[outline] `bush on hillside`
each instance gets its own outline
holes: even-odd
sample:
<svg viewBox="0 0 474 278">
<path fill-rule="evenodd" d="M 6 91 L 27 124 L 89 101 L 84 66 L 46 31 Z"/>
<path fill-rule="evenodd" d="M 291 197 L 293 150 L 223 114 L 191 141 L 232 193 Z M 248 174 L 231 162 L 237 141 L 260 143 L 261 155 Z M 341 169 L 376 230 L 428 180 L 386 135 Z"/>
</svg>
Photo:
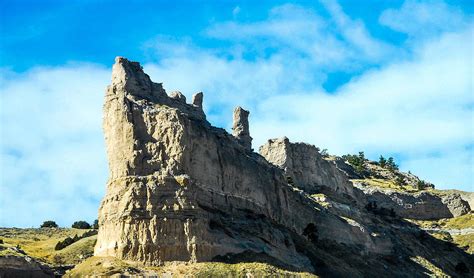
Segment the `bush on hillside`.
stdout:
<svg viewBox="0 0 474 278">
<path fill-rule="evenodd" d="M 343 160 L 344 159 L 350 164 L 354 167 L 354 169 L 358 174 L 363 175 L 363 174 L 365 171 L 366 170 L 364 164 L 366 160 L 364 152 L 360 151 L 358 155 L 350 155 L 350 154 L 342 156 Z"/>
<path fill-rule="evenodd" d="M 90 229 L 91 227 L 91 225 L 85 221 L 77 221 L 72 224 L 72 228 L 81 229 Z"/>
<path fill-rule="evenodd" d="M 59 250 L 63 249 L 68 246 L 84 238 L 92 236 L 97 234 L 97 230 L 90 230 L 79 236 L 77 234 L 73 237 L 68 237 L 63 240 L 58 242 L 55 247 L 55 250 Z"/>
<path fill-rule="evenodd" d="M 386 168 L 393 172 L 394 171 L 399 170 L 398 166 L 394 161 L 393 157 L 389 157 L 386 163 Z"/>
<path fill-rule="evenodd" d="M 385 168 L 387 161 L 382 155 L 381 155 L 379 159 L 379 165 L 383 168 Z"/>
<path fill-rule="evenodd" d="M 58 226 L 55 221 L 47 220 L 49 221 L 44 221 L 42 225 L 41 224 L 40 228 L 57 228 Z"/>
</svg>

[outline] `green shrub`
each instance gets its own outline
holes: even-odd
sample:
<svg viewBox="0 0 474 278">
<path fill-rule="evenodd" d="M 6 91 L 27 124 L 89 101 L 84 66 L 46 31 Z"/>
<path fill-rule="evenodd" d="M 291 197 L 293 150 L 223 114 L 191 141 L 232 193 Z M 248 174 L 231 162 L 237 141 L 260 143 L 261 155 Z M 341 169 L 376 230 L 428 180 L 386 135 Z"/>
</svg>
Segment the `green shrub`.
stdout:
<svg viewBox="0 0 474 278">
<path fill-rule="evenodd" d="M 383 168 L 385 168 L 387 161 L 382 155 L 381 155 L 379 159 L 379 165 Z"/>
<path fill-rule="evenodd" d="M 68 246 L 84 238 L 92 236 L 97 234 L 97 230 L 90 230 L 79 236 L 76 234 L 73 238 L 69 237 L 68 237 L 63 240 L 58 242 L 55 247 L 55 250 L 59 250 L 63 249 Z"/>
<path fill-rule="evenodd" d="M 98 219 L 94 220 L 92 227 L 94 229 L 98 229 L 99 227 L 98 220 L 96 220 Z"/>
<path fill-rule="evenodd" d="M 81 229 L 89 229 L 91 228 L 90 224 L 85 221 L 77 221 L 72 224 L 72 228 Z"/>
<path fill-rule="evenodd" d="M 404 178 L 401 176 L 397 176 L 395 180 L 395 183 L 399 186 L 404 186 L 405 182 Z"/>
<path fill-rule="evenodd" d="M 386 163 L 386 168 L 393 172 L 394 171 L 399 170 L 398 166 L 394 161 L 393 157 L 389 157 Z"/>
<path fill-rule="evenodd" d="M 419 180 L 416 185 L 417 189 L 420 190 L 424 190 L 428 188 L 434 188 L 434 186 L 433 185 L 422 180 Z"/>
<path fill-rule="evenodd" d="M 366 161 L 364 152 L 360 151 L 358 155 L 354 155 L 348 154 L 349 155 L 344 155 L 341 157 L 347 161 L 347 162 L 353 166 L 355 171 L 360 175 L 363 175 L 366 170 L 364 165 L 365 161 Z"/>
<path fill-rule="evenodd" d="M 47 220 L 49 221 L 44 221 L 42 225 L 41 224 L 40 228 L 57 228 L 58 226 L 55 221 Z"/>
</svg>

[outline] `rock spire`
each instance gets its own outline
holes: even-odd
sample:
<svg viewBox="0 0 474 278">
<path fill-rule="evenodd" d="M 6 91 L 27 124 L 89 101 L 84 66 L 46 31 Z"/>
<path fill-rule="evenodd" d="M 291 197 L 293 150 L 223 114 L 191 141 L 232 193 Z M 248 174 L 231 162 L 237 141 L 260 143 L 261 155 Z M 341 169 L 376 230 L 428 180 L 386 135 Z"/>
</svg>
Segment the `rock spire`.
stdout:
<svg viewBox="0 0 474 278">
<path fill-rule="evenodd" d="M 248 122 L 249 111 L 245 110 L 239 106 L 234 109 L 233 116 L 233 136 L 235 136 L 238 140 L 242 146 L 244 146 L 247 150 L 251 150 L 253 148 L 251 147 L 252 137 L 250 136 L 249 127 L 249 120 Z"/>
</svg>

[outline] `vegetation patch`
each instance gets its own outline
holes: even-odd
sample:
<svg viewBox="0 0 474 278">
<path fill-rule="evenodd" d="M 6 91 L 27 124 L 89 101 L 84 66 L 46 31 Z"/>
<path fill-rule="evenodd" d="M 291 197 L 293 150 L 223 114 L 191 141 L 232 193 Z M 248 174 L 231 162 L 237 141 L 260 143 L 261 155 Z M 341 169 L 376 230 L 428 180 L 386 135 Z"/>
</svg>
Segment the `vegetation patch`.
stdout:
<svg viewBox="0 0 474 278">
<path fill-rule="evenodd" d="M 435 265 L 425 258 L 420 256 L 416 256 L 416 257 L 409 258 L 414 262 L 426 269 L 426 274 L 430 276 L 439 277 L 451 277 L 445 273 L 444 272 L 444 271 Z"/>
<path fill-rule="evenodd" d="M 82 236 L 78 236 L 77 234 L 72 237 L 67 237 L 67 238 L 63 240 L 58 242 L 55 247 L 55 250 L 59 250 L 63 249 L 68 246 L 84 238 L 89 237 L 95 235 L 97 235 L 97 230 L 90 230 L 80 235 Z"/>
<path fill-rule="evenodd" d="M 412 186 L 408 185 L 404 185 L 403 183 L 397 182 L 397 180 L 390 180 L 374 178 L 370 178 L 366 179 L 352 179 L 351 181 L 355 183 L 359 183 L 364 185 L 383 189 L 388 189 L 399 192 L 417 192 L 420 191 L 416 188 Z"/>
<path fill-rule="evenodd" d="M 168 277 L 262 277 L 318 277 L 313 274 L 305 272 L 292 272 L 264 263 L 245 263 L 229 264 L 216 262 L 196 263 L 169 262 L 160 267 L 139 267 L 134 264 L 125 262 L 113 257 L 92 257 L 79 264 L 73 269 L 66 273 L 65 277 L 82 277 L 85 275 L 110 276 L 115 274 L 130 275 Z"/>
<path fill-rule="evenodd" d="M 21 229 L 17 228 L 0 228 L 0 237 L 5 243 L 1 246 L 17 247 L 21 250 L 25 251 L 27 255 L 35 258 L 43 262 L 56 265 L 69 264 L 75 264 L 87 257 L 93 255 L 93 250 L 97 236 L 96 235 L 81 239 L 61 250 L 54 250 L 57 243 L 67 237 L 81 236 L 88 231 L 82 229 L 60 228 Z"/>
<path fill-rule="evenodd" d="M 452 236 L 453 242 L 454 243 L 460 248 L 464 250 L 468 253 L 474 255 L 474 234 L 468 234 L 464 235 L 454 235 Z"/>
</svg>

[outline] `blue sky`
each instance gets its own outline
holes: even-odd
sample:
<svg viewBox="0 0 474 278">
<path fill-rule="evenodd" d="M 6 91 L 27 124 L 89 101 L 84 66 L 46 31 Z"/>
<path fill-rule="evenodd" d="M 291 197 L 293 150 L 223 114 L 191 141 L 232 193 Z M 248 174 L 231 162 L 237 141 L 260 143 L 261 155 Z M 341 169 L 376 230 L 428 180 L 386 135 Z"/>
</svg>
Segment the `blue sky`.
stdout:
<svg viewBox="0 0 474 278">
<path fill-rule="evenodd" d="M 111 66 L 116 55 L 139 61 L 155 82 L 163 82 L 167 91 L 180 90 L 189 98 L 194 92 L 203 91 L 205 109 L 211 123 L 230 130 L 232 107 L 241 105 L 251 111 L 250 123 L 255 150 L 268 139 L 286 135 L 293 141 L 309 142 L 338 155 L 364 150 L 369 158 L 375 159 L 381 154 L 395 157 L 402 170 L 411 171 L 442 189 L 451 188 L 473 191 L 474 98 L 473 93 L 473 1 L 342 1 L 237 1 L 183 1 L 178 4 L 171 1 L 2 1 L 0 5 L 0 149 L 0 226 L 36 227 L 44 220 L 52 219 L 66 226 L 79 219 L 95 220 L 100 200 L 104 194 L 107 175 L 107 165 L 101 128 L 103 92 L 110 79 Z"/>
</svg>

